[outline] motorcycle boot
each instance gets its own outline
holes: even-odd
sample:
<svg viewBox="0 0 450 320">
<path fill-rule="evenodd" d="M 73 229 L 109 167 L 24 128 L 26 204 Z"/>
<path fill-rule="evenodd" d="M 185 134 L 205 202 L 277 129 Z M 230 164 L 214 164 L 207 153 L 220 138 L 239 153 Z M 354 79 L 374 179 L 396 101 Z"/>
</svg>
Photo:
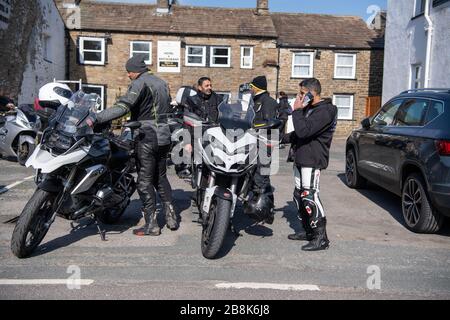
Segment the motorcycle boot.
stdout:
<svg viewBox="0 0 450 320">
<path fill-rule="evenodd" d="M 314 251 L 325 250 L 329 248 L 330 241 L 328 239 L 326 229 L 326 219 L 324 216 L 323 218 L 319 218 L 317 221 L 316 227 L 315 228 L 312 224 L 311 226 L 313 231 L 313 237 L 308 244 L 304 245 L 302 248 L 303 251 Z"/>
<path fill-rule="evenodd" d="M 293 234 L 288 235 L 288 239 L 292 240 L 301 241 L 311 241 L 313 237 L 313 231 L 311 227 L 308 222 L 308 215 L 302 202 L 302 191 L 298 189 L 294 190 L 293 198 L 298 210 L 298 217 L 301 221 L 303 229 L 303 231 L 297 232 Z"/>
<path fill-rule="evenodd" d="M 157 213 L 156 209 L 155 209 L 151 211 L 147 211 L 143 212 L 145 223 L 143 227 L 133 230 L 133 234 L 137 235 L 138 236 L 159 236 L 161 233 L 161 231 L 157 221 Z"/>
<path fill-rule="evenodd" d="M 164 205 L 165 210 L 166 224 L 169 229 L 173 231 L 177 230 L 179 227 L 175 210 L 173 206 L 170 202 L 165 202 Z"/>
</svg>

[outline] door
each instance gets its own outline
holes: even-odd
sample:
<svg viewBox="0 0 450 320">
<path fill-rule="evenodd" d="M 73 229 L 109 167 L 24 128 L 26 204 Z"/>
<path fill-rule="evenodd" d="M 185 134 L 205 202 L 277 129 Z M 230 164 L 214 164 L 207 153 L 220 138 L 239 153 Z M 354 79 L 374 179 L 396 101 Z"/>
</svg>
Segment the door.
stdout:
<svg viewBox="0 0 450 320">
<path fill-rule="evenodd" d="M 386 104 L 371 121 L 371 125 L 369 129 L 361 131 L 359 139 L 359 148 L 358 169 L 361 174 L 377 184 L 383 183 L 380 180 L 380 173 L 384 170 L 381 156 L 380 156 L 383 133 L 386 127 L 391 126 L 394 120 L 395 115 L 397 112 L 403 101 L 402 99 L 396 99 Z"/>
<path fill-rule="evenodd" d="M 411 98 L 405 100 L 399 109 L 396 115 L 392 126 L 386 127 L 382 135 L 382 141 L 380 150 L 381 154 L 381 161 L 386 169 L 383 173 L 382 178 L 388 189 L 396 193 L 400 193 L 401 171 L 405 159 L 414 160 L 418 158 L 419 154 L 419 149 L 422 144 L 423 139 L 420 135 L 428 109 L 430 100 L 422 98 Z"/>
</svg>

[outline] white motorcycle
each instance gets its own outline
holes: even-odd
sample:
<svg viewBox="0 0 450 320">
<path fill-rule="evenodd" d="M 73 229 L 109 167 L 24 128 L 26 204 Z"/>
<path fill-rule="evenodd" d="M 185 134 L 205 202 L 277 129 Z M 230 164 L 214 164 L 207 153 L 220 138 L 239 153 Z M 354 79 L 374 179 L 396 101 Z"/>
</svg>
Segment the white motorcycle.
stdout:
<svg viewBox="0 0 450 320">
<path fill-rule="evenodd" d="M 201 249 L 204 257 L 210 259 L 215 258 L 222 246 L 231 221 L 232 221 L 238 199 L 244 203 L 244 207 L 254 200 L 252 192 L 253 177 L 257 166 L 258 153 L 259 129 L 275 129 L 279 127 L 281 122 L 277 120 L 259 124 L 254 124 L 255 113 L 252 100 L 248 101 L 240 100 L 232 105 L 224 102 L 218 107 L 219 111 L 218 125 L 203 122 L 193 114 L 185 114 L 184 122 L 195 129 L 201 126 L 204 132 L 201 136 L 195 136 L 193 174 L 193 186 L 196 190 L 196 204 L 200 211 L 203 227 L 201 243 Z M 268 212 L 274 208 L 268 208 L 268 204 L 257 200 L 256 206 L 263 206 L 260 212 Z M 259 222 L 267 217 L 254 215 Z"/>
<path fill-rule="evenodd" d="M 20 258 L 28 257 L 42 241 L 57 215 L 69 220 L 75 221 L 87 216 L 93 217 L 104 241 L 105 236 L 98 223 L 115 223 L 124 212 L 136 187 L 131 171 L 133 166 L 130 160 L 134 157 L 134 144 L 132 139 L 121 139 L 108 132 L 95 133 L 85 120 L 94 112 L 101 99 L 95 94 L 86 94 L 80 91 L 74 94 L 67 105 L 59 107 L 55 116 L 44 133 L 41 143 L 27 161 L 26 166 L 35 168 L 37 189 L 22 211 L 12 235 L 11 246 L 13 254 Z M 135 122 L 124 125 L 132 131 L 140 127 L 140 123 Z"/>
</svg>

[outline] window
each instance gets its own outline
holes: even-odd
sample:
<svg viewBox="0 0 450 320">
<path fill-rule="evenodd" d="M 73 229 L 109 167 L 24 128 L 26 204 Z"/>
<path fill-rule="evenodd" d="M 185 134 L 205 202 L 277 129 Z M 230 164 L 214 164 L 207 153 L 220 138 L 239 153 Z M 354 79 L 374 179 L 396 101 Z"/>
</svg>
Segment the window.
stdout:
<svg viewBox="0 0 450 320">
<path fill-rule="evenodd" d="M 80 64 L 100 65 L 105 65 L 105 39 L 101 38 L 84 37 L 80 37 L 79 40 L 80 41 L 79 48 Z"/>
<path fill-rule="evenodd" d="M 344 54 L 338 53 L 336 54 L 335 55 L 335 73 L 334 77 L 338 79 L 355 79 L 356 75 L 356 54 Z"/>
<path fill-rule="evenodd" d="M 338 120 L 352 120 L 353 118 L 353 106 L 354 96 L 352 95 L 334 95 L 333 98 L 333 104 L 337 106 L 338 110 Z"/>
<path fill-rule="evenodd" d="M 101 110 L 104 110 L 105 100 L 105 90 L 103 85 L 102 85 L 82 84 L 82 91 L 89 94 L 92 93 L 98 94 L 100 97 L 102 101 L 101 108 Z"/>
<path fill-rule="evenodd" d="M 246 69 L 252 69 L 253 67 L 253 47 L 241 47 L 241 68 Z"/>
<path fill-rule="evenodd" d="M 396 126 L 421 126 L 427 112 L 429 101 L 422 99 L 408 99 L 400 108 L 396 116 Z"/>
<path fill-rule="evenodd" d="M 414 16 L 417 16 L 423 14 L 425 11 L 426 0 L 415 0 L 415 9 Z"/>
<path fill-rule="evenodd" d="M 210 66 L 213 67 L 230 67 L 231 63 L 230 62 L 230 48 L 228 47 L 211 47 L 211 53 Z"/>
<path fill-rule="evenodd" d="M 413 65 L 411 68 L 411 88 L 414 89 L 422 88 L 422 84 L 421 77 L 422 66 L 420 65 Z"/>
<path fill-rule="evenodd" d="M 425 124 L 429 123 L 430 122 L 439 116 L 444 113 L 444 105 L 442 102 L 436 101 L 431 101 L 431 103 L 426 117 Z"/>
<path fill-rule="evenodd" d="M 52 57 L 51 50 L 52 50 L 51 43 L 51 36 L 49 35 L 44 34 L 43 37 L 42 42 L 43 56 L 45 61 L 51 62 Z"/>
<path fill-rule="evenodd" d="M 204 46 L 186 46 L 186 66 L 206 66 L 206 47 Z"/>
<path fill-rule="evenodd" d="M 294 53 L 293 55 L 292 70 L 292 77 L 295 78 L 309 78 L 313 77 L 313 52 L 309 52 L 307 53 Z"/>
<path fill-rule="evenodd" d="M 373 124 L 378 126 L 382 126 L 391 125 L 393 122 L 396 113 L 400 106 L 403 102 L 403 100 L 396 100 L 391 102 L 390 102 L 383 107 L 373 120 Z"/>
<path fill-rule="evenodd" d="M 148 41 L 132 41 L 130 44 L 130 58 L 137 54 L 142 55 L 144 55 L 145 60 L 144 60 L 147 65 L 151 65 L 152 63 L 152 42 Z"/>
</svg>

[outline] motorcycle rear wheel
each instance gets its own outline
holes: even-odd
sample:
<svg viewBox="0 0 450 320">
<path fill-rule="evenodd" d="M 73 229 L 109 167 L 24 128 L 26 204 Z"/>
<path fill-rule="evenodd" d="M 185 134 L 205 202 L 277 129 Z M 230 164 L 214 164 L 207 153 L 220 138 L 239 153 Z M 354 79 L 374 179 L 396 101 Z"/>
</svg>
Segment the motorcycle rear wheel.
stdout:
<svg viewBox="0 0 450 320">
<path fill-rule="evenodd" d="M 231 202 L 220 198 L 215 198 L 212 202 L 209 215 L 208 220 L 204 227 L 203 227 L 201 243 L 201 248 L 203 256 L 208 259 L 214 259 L 218 253 L 222 246 L 227 232 L 230 218 Z"/>
<path fill-rule="evenodd" d="M 44 238 L 48 230 L 44 225 L 50 220 L 54 210 L 54 203 L 56 199 L 56 195 L 40 189 L 37 189 L 24 208 L 17 222 L 12 235 L 11 244 L 11 249 L 14 255 L 19 258 L 25 258 L 31 255 Z"/>
</svg>

